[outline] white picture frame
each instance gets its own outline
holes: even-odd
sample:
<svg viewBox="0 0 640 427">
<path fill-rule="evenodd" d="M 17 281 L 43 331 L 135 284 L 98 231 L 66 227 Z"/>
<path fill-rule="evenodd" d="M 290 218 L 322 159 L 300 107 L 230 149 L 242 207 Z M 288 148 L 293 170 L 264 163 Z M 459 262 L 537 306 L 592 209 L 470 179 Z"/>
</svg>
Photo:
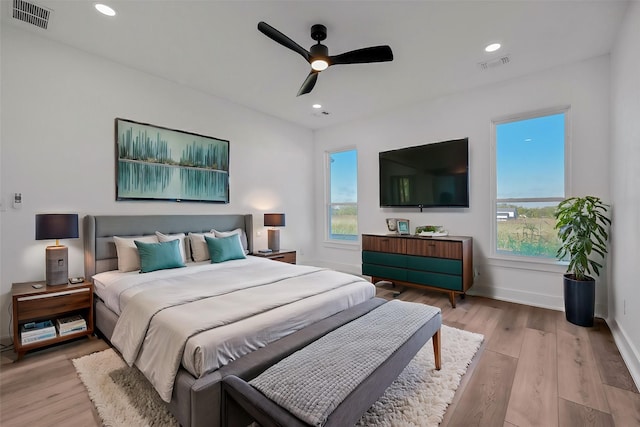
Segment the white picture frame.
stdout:
<svg viewBox="0 0 640 427">
<path fill-rule="evenodd" d="M 406 235 L 410 234 L 409 221 L 410 220 L 402 219 L 397 219 L 396 224 L 397 226 L 397 230 L 398 234 L 402 235 Z"/>
</svg>

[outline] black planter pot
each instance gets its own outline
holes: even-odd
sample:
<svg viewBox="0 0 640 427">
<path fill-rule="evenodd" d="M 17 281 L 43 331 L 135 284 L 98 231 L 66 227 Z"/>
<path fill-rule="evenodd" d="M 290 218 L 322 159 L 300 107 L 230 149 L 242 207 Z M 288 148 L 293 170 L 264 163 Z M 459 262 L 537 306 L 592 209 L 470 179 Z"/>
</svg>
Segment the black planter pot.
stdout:
<svg viewBox="0 0 640 427">
<path fill-rule="evenodd" d="M 595 296 L 595 279 L 587 276 L 587 280 L 579 281 L 572 278 L 572 275 L 564 274 L 564 297 L 566 320 L 572 323 L 581 326 L 589 327 L 593 326 L 594 320 Z"/>
</svg>

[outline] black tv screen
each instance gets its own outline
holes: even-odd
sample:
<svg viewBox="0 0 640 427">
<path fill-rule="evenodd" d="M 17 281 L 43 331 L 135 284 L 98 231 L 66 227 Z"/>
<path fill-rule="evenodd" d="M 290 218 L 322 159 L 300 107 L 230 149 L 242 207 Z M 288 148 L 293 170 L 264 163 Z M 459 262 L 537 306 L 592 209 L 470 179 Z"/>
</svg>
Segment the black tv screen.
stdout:
<svg viewBox="0 0 640 427">
<path fill-rule="evenodd" d="M 382 152 L 379 153 L 380 207 L 469 207 L 468 150 L 468 138 L 465 138 Z"/>
</svg>

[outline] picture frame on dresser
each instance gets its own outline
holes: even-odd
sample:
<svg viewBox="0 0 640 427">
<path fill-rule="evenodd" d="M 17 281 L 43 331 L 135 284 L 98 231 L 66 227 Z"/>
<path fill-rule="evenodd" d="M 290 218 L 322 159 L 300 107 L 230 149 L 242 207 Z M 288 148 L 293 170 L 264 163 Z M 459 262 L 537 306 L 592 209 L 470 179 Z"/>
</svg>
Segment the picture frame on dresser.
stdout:
<svg viewBox="0 0 640 427">
<path fill-rule="evenodd" d="M 137 200 L 160 200 L 220 203 L 229 203 L 229 156 L 230 142 L 226 140 L 121 118 L 115 118 L 116 169 L 116 201 Z"/>
<path fill-rule="evenodd" d="M 397 221 L 397 230 L 398 234 L 402 235 L 406 235 L 410 234 L 409 220 L 399 219 Z"/>
</svg>

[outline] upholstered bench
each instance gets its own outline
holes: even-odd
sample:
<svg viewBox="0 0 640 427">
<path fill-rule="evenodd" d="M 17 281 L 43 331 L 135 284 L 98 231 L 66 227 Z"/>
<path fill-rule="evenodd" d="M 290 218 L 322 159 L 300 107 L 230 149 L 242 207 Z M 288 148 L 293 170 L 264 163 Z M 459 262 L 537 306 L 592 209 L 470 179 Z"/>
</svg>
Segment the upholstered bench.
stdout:
<svg viewBox="0 0 640 427">
<path fill-rule="evenodd" d="M 222 424 L 227 426 L 246 425 L 247 415 L 262 426 L 352 426 L 398 376 L 415 355 L 432 337 L 436 369 L 440 369 L 440 339 L 441 313 L 439 308 L 396 300 L 381 305 L 360 317 L 328 333 L 280 361 L 253 378 L 241 378 L 231 375 L 224 377 L 222 387 Z"/>
</svg>

